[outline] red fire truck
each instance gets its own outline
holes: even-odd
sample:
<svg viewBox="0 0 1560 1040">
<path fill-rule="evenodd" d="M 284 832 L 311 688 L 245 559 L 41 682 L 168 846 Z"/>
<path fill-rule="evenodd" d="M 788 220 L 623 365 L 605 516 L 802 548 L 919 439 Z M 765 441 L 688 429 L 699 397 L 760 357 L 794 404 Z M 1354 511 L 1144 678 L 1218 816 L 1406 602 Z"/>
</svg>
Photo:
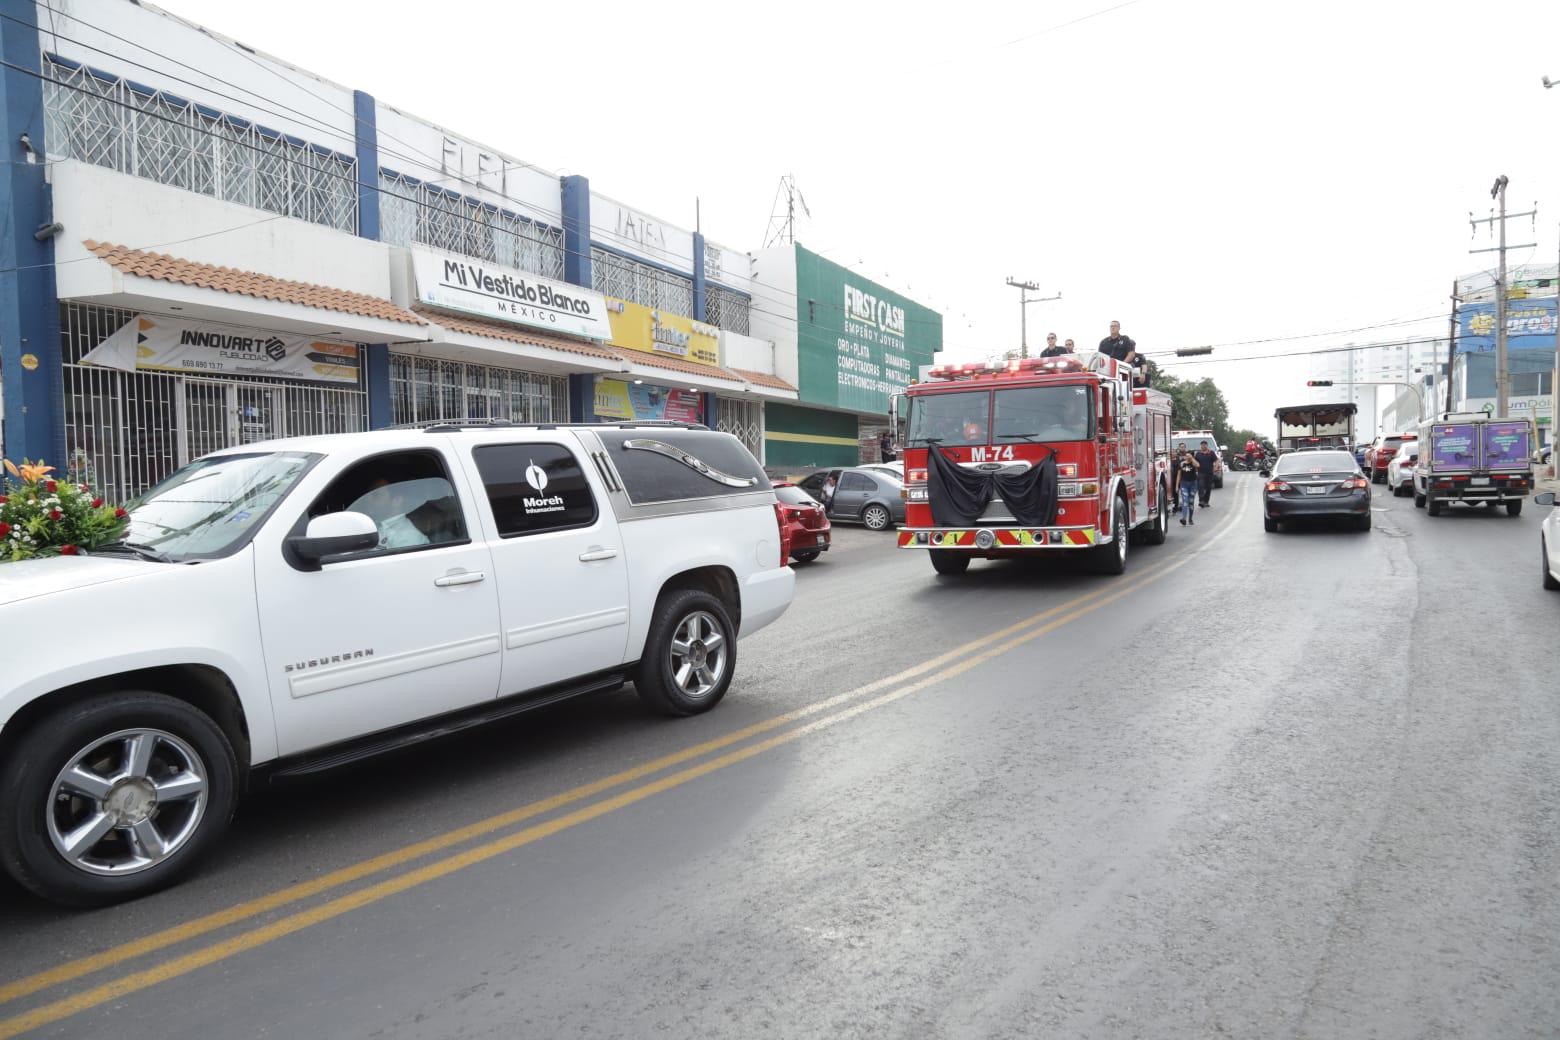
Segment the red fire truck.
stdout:
<svg viewBox="0 0 1560 1040">
<path fill-rule="evenodd" d="M 898 533 L 899 548 L 927 550 L 939 574 L 963 574 L 973 558 L 993 559 L 1054 550 L 1090 553 L 1100 571 L 1117 575 L 1125 569 L 1128 540 L 1160 545 L 1166 538 L 1171 507 L 1168 450 L 1171 401 L 1162 391 L 1132 387 L 1130 367 L 1103 354 L 933 367 L 926 381 L 909 385 L 903 393 L 906 520 Z M 991 486 L 982 488 L 981 476 L 990 477 Z M 897 419 L 901 400 L 892 403 Z"/>
</svg>

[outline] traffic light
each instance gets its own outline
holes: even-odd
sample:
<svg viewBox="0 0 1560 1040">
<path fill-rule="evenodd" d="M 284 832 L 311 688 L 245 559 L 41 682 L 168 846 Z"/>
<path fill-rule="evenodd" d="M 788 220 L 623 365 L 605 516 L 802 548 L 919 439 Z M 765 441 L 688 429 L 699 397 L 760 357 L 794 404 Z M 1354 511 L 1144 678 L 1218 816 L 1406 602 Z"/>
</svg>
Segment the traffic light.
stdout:
<svg viewBox="0 0 1560 1040">
<path fill-rule="evenodd" d="M 1307 387 L 1331 387 L 1333 384 L 1333 380 L 1307 380 Z"/>
</svg>

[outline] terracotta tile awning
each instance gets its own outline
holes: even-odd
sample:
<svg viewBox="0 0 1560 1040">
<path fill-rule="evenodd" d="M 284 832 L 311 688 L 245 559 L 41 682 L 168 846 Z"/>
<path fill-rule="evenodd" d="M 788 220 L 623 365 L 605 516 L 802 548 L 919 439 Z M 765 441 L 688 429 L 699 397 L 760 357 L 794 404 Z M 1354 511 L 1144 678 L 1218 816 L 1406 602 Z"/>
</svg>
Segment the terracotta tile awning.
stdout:
<svg viewBox="0 0 1560 1040">
<path fill-rule="evenodd" d="M 617 357 L 633 366 L 655 368 L 701 377 L 719 379 L 739 383 L 744 381 L 742 376 L 721 367 L 695 363 L 676 358 L 640 351 L 614 347 L 606 347 Z"/>
<path fill-rule="evenodd" d="M 88 250 L 124 274 L 369 318 L 422 326 L 422 319 L 385 299 L 365 294 L 178 258 L 174 256 L 89 240 L 82 242 Z"/>
<path fill-rule="evenodd" d="M 496 322 L 414 306 L 414 313 L 424 319 L 453 332 L 501 340 L 516 344 L 568 352 L 604 360 L 617 360 L 617 354 L 593 342 L 565 337 L 502 322 Z"/>
<path fill-rule="evenodd" d="M 798 388 L 790 384 L 777 376 L 759 372 L 732 367 L 731 371 L 749 383 L 757 386 L 791 392 L 798 392 Z"/>
</svg>

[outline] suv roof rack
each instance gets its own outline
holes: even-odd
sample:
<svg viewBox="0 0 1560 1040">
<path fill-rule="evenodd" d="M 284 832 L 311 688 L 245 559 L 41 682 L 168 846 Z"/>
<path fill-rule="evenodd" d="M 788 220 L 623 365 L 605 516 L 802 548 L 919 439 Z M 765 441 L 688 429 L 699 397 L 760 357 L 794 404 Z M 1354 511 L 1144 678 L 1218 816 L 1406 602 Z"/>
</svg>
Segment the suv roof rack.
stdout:
<svg viewBox="0 0 1560 1040">
<path fill-rule="evenodd" d="M 634 429 L 647 428 L 697 430 L 710 430 L 706 424 L 664 420 L 640 420 L 616 422 L 577 423 L 573 422 L 521 423 L 499 418 L 454 418 L 395 425 L 386 429 L 395 430 L 420 430 L 430 433 L 456 432 L 466 430 L 505 428 L 544 430 L 554 430 L 563 428 L 610 429 Z"/>
</svg>

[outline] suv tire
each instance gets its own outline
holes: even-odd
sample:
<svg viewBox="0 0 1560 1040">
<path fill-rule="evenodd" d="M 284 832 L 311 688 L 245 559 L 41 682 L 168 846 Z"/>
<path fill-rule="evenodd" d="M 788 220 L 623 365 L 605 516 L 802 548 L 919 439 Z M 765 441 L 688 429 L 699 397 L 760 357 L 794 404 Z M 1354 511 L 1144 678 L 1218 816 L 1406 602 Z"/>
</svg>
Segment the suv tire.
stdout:
<svg viewBox="0 0 1560 1040">
<path fill-rule="evenodd" d="M 182 700 L 151 691 L 124 691 L 94 696 L 63 707 L 37 720 L 0 768 L 0 863 L 22 886 L 52 902 L 79 907 L 100 906 L 144 895 L 172 884 L 218 841 L 231 820 L 237 796 L 238 763 L 227 735 L 208 715 Z M 86 827 L 101 828 L 101 836 L 71 852 L 63 844 Z M 67 770 L 86 780 L 67 781 Z"/>
<path fill-rule="evenodd" d="M 645 705 L 658 713 L 670 716 L 688 716 L 710 710 L 723 698 L 732 680 L 737 660 L 736 633 L 727 609 L 720 599 L 701 589 L 680 588 L 663 593 L 650 626 L 641 660 L 635 675 L 635 687 Z"/>
</svg>

